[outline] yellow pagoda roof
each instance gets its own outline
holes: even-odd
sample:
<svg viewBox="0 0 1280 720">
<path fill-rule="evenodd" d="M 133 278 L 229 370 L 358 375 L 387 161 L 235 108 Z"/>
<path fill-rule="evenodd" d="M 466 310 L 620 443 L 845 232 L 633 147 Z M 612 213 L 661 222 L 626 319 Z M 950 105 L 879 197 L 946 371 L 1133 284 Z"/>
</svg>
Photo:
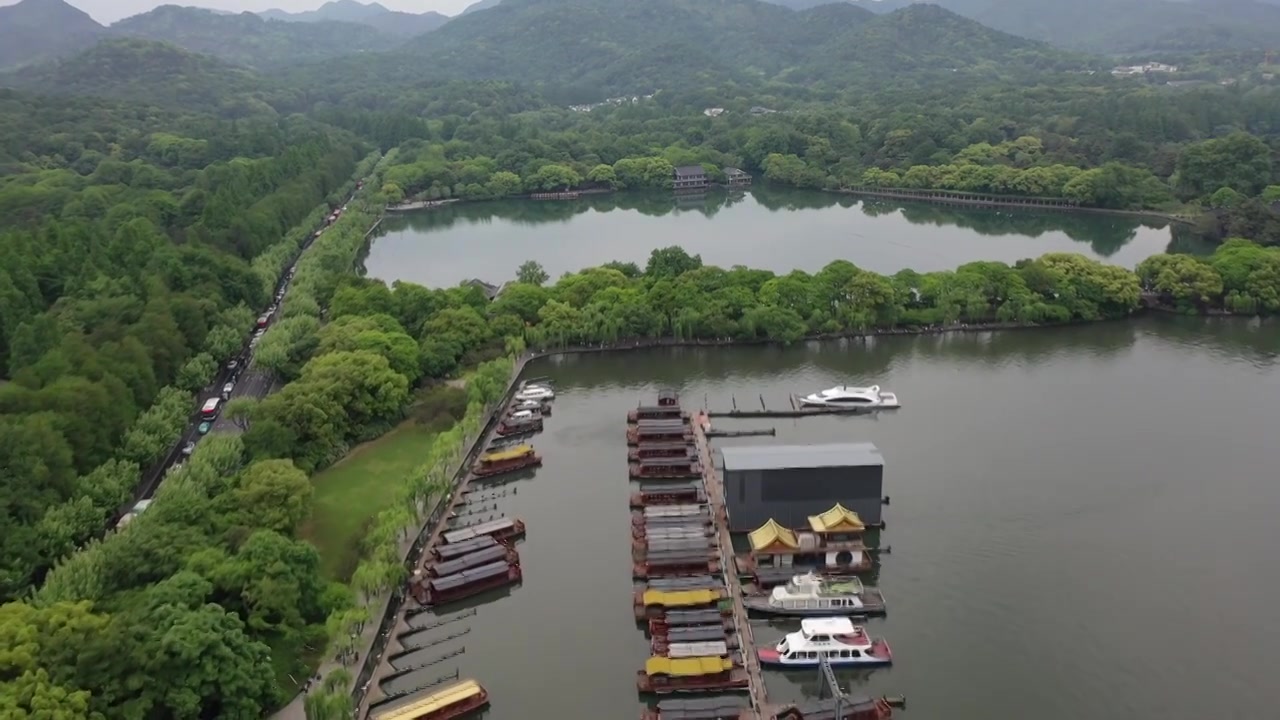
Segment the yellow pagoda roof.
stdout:
<svg viewBox="0 0 1280 720">
<path fill-rule="evenodd" d="M 782 526 L 770 518 L 765 524 L 750 533 L 748 537 L 753 551 L 759 551 L 769 547 L 775 543 L 780 543 L 789 548 L 795 549 L 799 548 L 798 539 L 793 531 Z"/>
<path fill-rule="evenodd" d="M 645 665 L 645 673 L 650 676 L 661 674 L 676 677 L 686 677 L 717 674 L 730 670 L 733 666 L 732 660 L 722 657 L 714 657 L 672 658 L 657 656 L 648 658 Z"/>
<path fill-rule="evenodd" d="M 838 502 L 833 508 L 820 514 L 808 518 L 812 530 L 819 533 L 828 532 L 862 532 L 867 528 L 856 512 L 851 511 Z"/>
<path fill-rule="evenodd" d="M 645 606 L 679 607 L 686 607 L 712 604 L 720 599 L 720 594 L 710 589 L 690 590 L 681 590 L 675 591 L 650 589 L 644 591 L 642 600 Z"/>
<path fill-rule="evenodd" d="M 475 680 L 467 679 L 421 697 L 413 702 L 370 715 L 371 720 L 412 720 L 426 716 L 467 700 L 485 691 Z"/>
<path fill-rule="evenodd" d="M 506 450 L 486 453 L 480 459 L 485 462 L 499 461 L 512 459 L 524 456 L 532 452 L 533 446 L 526 444 L 522 444 Z"/>
</svg>

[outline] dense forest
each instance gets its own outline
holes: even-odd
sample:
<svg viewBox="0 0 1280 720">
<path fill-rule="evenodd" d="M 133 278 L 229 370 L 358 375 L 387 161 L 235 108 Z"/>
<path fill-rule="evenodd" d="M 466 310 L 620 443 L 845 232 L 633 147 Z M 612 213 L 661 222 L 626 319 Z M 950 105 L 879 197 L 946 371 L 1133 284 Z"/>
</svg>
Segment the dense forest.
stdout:
<svg viewBox="0 0 1280 720">
<path fill-rule="evenodd" d="M 0 107 L 0 601 L 0 716 L 77 718 L 256 718 L 287 700 L 323 657 L 350 658 L 377 597 L 404 581 L 400 541 L 430 510 L 525 349 L 670 340 L 753 342 L 975 324 L 1051 324 L 1125 317 L 1144 304 L 1190 312 L 1280 313 L 1280 87 L 1258 78 L 1258 59 L 1234 58 L 1241 83 L 1180 88 L 1109 76 L 1111 61 L 1004 34 L 932 5 L 875 13 L 851 4 L 592 0 L 509 0 L 465 14 L 415 38 L 338 3 L 323 16 L 265 18 L 165 7 L 106 28 L 57 0 L 28 0 L 0 11 L 0 66 L 25 66 L 0 78 Z M 1088 206 L 1198 214 L 1202 233 L 1223 240 L 1211 256 L 1156 255 L 1132 271 L 1060 253 L 1009 265 L 977 261 L 948 272 L 874 274 L 838 257 L 817 273 L 710 268 L 676 246 L 655 251 L 645 267 L 617 262 L 548 281 L 532 248 L 519 276 L 492 302 L 476 287 L 434 288 L 361 280 L 352 270 L 386 204 L 410 198 L 484 200 L 541 191 L 666 189 L 679 165 L 702 165 L 714 179 L 736 166 L 782 185 L 819 189 L 916 188 L 1063 198 Z M 357 563 L 328 574 L 305 534 L 315 473 L 409 417 L 434 428 L 419 467 L 396 483 L 395 503 L 363 523 Z M 278 317 L 254 351 L 255 366 L 274 373 L 283 389 L 260 400 L 236 398 L 223 411 L 242 433 L 209 435 L 161 485 L 153 505 L 120 532 L 103 533 L 189 425 L 199 394 L 241 348 L 290 267 L 295 273 Z M 315 717 L 349 716 L 348 680 L 340 677 L 311 699 Z M 1149 37 L 1170 38 L 1182 23 L 1165 20 Z M 58 41 L 38 41 L 53 28 L 66 30 Z M 1240 47 L 1242 27 L 1222 47 Z"/>
</svg>

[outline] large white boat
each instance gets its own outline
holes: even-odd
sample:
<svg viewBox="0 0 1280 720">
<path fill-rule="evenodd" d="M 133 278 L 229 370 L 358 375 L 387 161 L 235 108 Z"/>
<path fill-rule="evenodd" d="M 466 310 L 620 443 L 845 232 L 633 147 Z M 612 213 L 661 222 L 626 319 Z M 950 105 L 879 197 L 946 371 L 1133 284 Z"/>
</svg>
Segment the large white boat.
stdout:
<svg viewBox="0 0 1280 720">
<path fill-rule="evenodd" d="M 555 394 L 553 389 L 547 386 L 532 385 L 523 387 L 515 394 L 514 399 L 521 402 L 533 400 L 538 401 L 554 399 Z"/>
<path fill-rule="evenodd" d="M 798 398 L 801 404 L 807 406 L 838 408 L 892 409 L 900 407 L 896 394 L 888 391 L 882 391 L 878 385 L 868 387 L 838 386 Z"/>
<path fill-rule="evenodd" d="M 785 585 L 774 587 L 769 594 L 749 595 L 744 598 L 745 607 L 751 611 L 776 615 L 817 617 L 826 616 L 877 615 L 885 613 L 885 604 L 882 593 L 877 588 L 867 588 L 856 578 L 829 581 L 811 572 L 795 576 Z"/>
<path fill-rule="evenodd" d="M 801 631 L 789 634 L 773 648 L 763 648 L 756 651 L 762 665 L 786 667 L 817 667 L 824 655 L 832 667 L 853 666 L 879 666 L 892 664 L 892 653 L 885 639 L 870 637 L 863 626 L 855 626 L 849 618 L 806 618 L 801 621 Z"/>
</svg>

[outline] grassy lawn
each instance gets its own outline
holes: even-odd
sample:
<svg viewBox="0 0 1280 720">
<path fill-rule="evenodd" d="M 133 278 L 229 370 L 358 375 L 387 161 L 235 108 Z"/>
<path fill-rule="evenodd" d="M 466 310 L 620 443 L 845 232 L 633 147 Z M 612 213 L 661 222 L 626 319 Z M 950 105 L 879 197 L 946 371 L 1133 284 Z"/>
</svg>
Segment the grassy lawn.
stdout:
<svg viewBox="0 0 1280 720">
<path fill-rule="evenodd" d="M 377 439 L 358 446 L 336 464 L 313 477 L 314 493 L 312 516 L 301 534 L 319 549 L 324 576 L 344 583 L 354 570 L 359 556 L 359 544 L 374 516 L 393 502 L 402 479 L 424 460 L 434 429 L 409 420 Z"/>
</svg>

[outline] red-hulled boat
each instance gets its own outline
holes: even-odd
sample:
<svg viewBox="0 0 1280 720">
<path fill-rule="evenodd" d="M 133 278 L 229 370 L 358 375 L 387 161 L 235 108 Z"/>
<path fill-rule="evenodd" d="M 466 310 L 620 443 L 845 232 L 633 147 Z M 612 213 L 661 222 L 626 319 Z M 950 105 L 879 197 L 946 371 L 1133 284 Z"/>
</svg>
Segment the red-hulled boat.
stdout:
<svg viewBox="0 0 1280 720">
<path fill-rule="evenodd" d="M 496 519 L 472 525 L 461 527 L 442 533 L 441 539 L 446 545 L 440 548 L 441 553 L 448 552 L 448 545 L 459 545 L 485 536 L 501 542 L 510 541 L 523 536 L 527 530 L 523 521 L 517 518 L 500 517 Z"/>
<path fill-rule="evenodd" d="M 514 548 L 501 544 L 497 544 L 469 554 L 463 555 L 448 561 L 431 564 L 427 569 L 427 573 L 433 577 L 444 577 L 459 573 L 471 568 L 477 567 L 502 560 L 511 565 L 519 565 L 520 561 L 519 555 Z"/>
<path fill-rule="evenodd" d="M 635 424 L 647 420 L 681 420 L 687 423 L 690 418 L 689 413 L 682 411 L 679 405 L 658 405 L 656 406 L 640 406 L 628 412 L 627 419 L 629 424 Z"/>
<path fill-rule="evenodd" d="M 675 479 L 698 478 L 702 476 L 702 468 L 697 459 L 692 457 L 684 458 L 647 458 L 628 464 L 631 479 Z"/>
<path fill-rule="evenodd" d="M 637 689 L 644 693 L 655 693 L 708 692 L 747 689 L 749 681 L 747 671 L 728 658 L 718 657 L 673 658 L 651 657 L 637 674 Z"/>
<path fill-rule="evenodd" d="M 636 461 L 647 458 L 673 457 L 675 458 L 696 457 L 696 448 L 693 444 L 682 439 L 678 440 L 644 442 L 637 446 L 628 449 L 628 461 Z"/>
<path fill-rule="evenodd" d="M 486 453 L 472 466 L 472 474 L 478 477 L 489 477 L 541 465 L 541 457 L 531 445 L 523 444 L 510 448 Z"/>
<path fill-rule="evenodd" d="M 719 561 L 710 556 L 711 549 L 705 550 L 681 550 L 654 552 L 649 552 L 644 559 L 633 563 L 633 577 L 639 579 L 678 576 L 692 574 L 716 574 L 721 570 Z"/>
<path fill-rule="evenodd" d="M 435 691 L 421 693 L 404 700 L 393 701 L 373 709 L 368 716 L 369 720 L 452 720 L 484 708 L 489 702 L 487 692 L 476 680 L 466 679 L 451 683 Z"/>
<path fill-rule="evenodd" d="M 540 432 L 543 428 L 543 419 L 541 415 L 536 415 L 517 418 L 511 417 L 504 419 L 495 430 L 496 434 L 503 437 Z"/>
<path fill-rule="evenodd" d="M 431 550 L 431 554 L 437 562 L 445 562 L 473 553 L 490 548 L 499 546 L 501 543 L 491 535 L 473 535 L 468 539 L 449 544 L 434 544 Z"/>
<path fill-rule="evenodd" d="M 649 506 L 664 505 L 703 504 L 706 500 L 701 480 L 682 483 L 642 484 L 637 492 L 632 493 L 630 504 L 632 508 L 643 508 Z"/>
<path fill-rule="evenodd" d="M 415 577 L 410 586 L 410 591 L 414 598 L 422 605 L 436 606 L 456 601 L 494 589 L 519 582 L 522 578 L 522 571 L 519 565 L 511 565 L 504 561 L 498 561 L 444 577 L 430 578 L 420 574 Z"/>
<path fill-rule="evenodd" d="M 683 611 L 671 611 L 661 618 L 653 618 L 648 621 L 648 630 L 650 635 L 654 637 L 668 637 L 675 628 L 692 626 L 678 623 L 701 621 L 696 624 L 703 626 L 715 624 L 718 617 L 720 626 L 726 631 L 733 631 L 736 627 L 735 623 L 730 614 L 732 609 L 727 613 L 720 606 L 707 610 Z"/>
</svg>

